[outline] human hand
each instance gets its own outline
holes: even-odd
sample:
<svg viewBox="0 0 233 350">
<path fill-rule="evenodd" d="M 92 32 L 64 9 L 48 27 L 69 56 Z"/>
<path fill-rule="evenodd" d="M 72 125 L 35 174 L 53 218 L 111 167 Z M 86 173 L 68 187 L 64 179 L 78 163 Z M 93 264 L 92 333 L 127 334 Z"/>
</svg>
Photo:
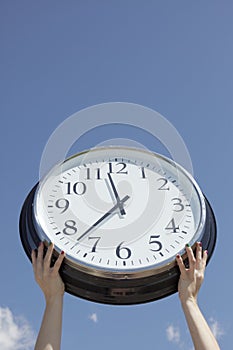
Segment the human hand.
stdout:
<svg viewBox="0 0 233 350">
<path fill-rule="evenodd" d="M 202 246 L 199 241 L 196 245 L 196 256 L 195 258 L 192 248 L 186 244 L 186 250 L 188 258 L 189 264 L 189 268 L 185 267 L 182 257 L 179 255 L 177 255 L 176 260 L 180 270 L 180 277 L 179 281 L 178 286 L 179 297 L 182 303 L 183 303 L 189 300 L 197 302 L 197 296 L 202 283 L 204 279 L 204 274 L 206 265 L 207 257 L 207 251 L 202 252 Z"/>
<path fill-rule="evenodd" d="M 44 294 L 46 301 L 47 302 L 57 296 L 63 296 L 65 288 L 64 289 L 64 284 L 59 274 L 60 267 L 65 255 L 62 251 L 55 263 L 53 267 L 50 267 L 52 254 L 54 246 L 54 244 L 50 244 L 44 257 L 43 258 L 44 246 L 43 242 L 41 242 L 38 248 L 38 252 L 36 257 L 36 253 L 33 249 L 31 255 L 35 279 L 38 284 L 42 290 Z"/>
</svg>

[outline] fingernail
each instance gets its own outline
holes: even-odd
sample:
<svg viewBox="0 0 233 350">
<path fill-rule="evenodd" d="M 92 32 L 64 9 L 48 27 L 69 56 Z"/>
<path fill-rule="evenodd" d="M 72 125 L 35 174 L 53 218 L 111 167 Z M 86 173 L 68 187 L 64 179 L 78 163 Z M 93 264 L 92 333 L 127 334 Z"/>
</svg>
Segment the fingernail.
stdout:
<svg viewBox="0 0 233 350">
<path fill-rule="evenodd" d="M 178 260 L 180 257 L 180 255 L 178 254 L 176 256 Z"/>
<path fill-rule="evenodd" d="M 64 251 L 62 249 L 61 254 L 64 255 Z"/>
<path fill-rule="evenodd" d="M 187 242 L 186 247 L 190 247 L 190 246 Z"/>
<path fill-rule="evenodd" d="M 208 250 L 205 250 L 206 254 L 208 254 Z"/>
<path fill-rule="evenodd" d="M 198 244 L 201 248 L 202 246 L 202 242 L 198 242 Z"/>
<path fill-rule="evenodd" d="M 42 240 L 39 244 L 39 246 L 42 246 L 43 244 Z"/>
</svg>

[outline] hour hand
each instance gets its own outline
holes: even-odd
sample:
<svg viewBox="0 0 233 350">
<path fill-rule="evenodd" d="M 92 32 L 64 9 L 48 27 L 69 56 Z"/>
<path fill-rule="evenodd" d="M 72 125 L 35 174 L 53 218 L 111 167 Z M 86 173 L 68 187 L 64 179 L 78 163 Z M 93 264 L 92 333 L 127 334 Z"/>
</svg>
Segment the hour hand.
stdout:
<svg viewBox="0 0 233 350">
<path fill-rule="evenodd" d="M 113 191 L 115 198 L 117 202 L 117 204 L 120 210 L 120 214 L 123 215 L 127 214 L 126 213 L 123 207 L 123 205 L 122 201 L 121 201 L 117 191 L 116 187 L 110 174 L 111 173 L 108 173 L 108 177 Z"/>
<path fill-rule="evenodd" d="M 79 241 L 82 239 L 97 226 L 112 215 L 119 207 L 119 205 L 122 205 L 130 198 L 127 194 L 126 196 L 121 199 L 119 204 L 118 203 L 116 204 L 104 214 L 94 223 L 76 240 Z"/>
</svg>

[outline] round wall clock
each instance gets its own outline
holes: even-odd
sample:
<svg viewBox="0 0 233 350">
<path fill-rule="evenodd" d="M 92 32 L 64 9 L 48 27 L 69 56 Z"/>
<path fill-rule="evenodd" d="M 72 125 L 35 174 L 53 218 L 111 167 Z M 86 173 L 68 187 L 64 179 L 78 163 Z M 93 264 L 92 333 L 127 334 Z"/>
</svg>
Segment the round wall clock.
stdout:
<svg viewBox="0 0 233 350">
<path fill-rule="evenodd" d="M 20 217 L 20 236 L 25 251 L 30 259 L 31 250 L 36 248 L 40 241 L 44 241 L 46 247 L 52 241 L 55 245 L 53 261 L 61 250 L 65 251 L 66 257 L 60 271 L 68 293 L 93 301 L 110 304 L 133 304 L 147 302 L 164 297 L 176 292 L 179 273 L 175 258 L 178 253 L 186 260 L 185 245 L 190 244 L 195 250 L 195 242 L 201 241 L 204 249 L 208 249 L 208 260 L 212 255 L 216 240 L 216 225 L 213 212 L 208 201 L 191 175 L 175 162 L 163 156 L 142 149 L 115 147 L 97 148 L 74 155 L 55 167 L 31 190 L 23 205 Z"/>
</svg>

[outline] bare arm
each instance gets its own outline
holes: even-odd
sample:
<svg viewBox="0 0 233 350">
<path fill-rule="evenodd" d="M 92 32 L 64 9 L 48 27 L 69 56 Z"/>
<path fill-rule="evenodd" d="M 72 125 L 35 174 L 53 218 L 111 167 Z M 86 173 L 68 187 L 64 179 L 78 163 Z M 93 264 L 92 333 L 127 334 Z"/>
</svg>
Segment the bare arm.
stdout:
<svg viewBox="0 0 233 350">
<path fill-rule="evenodd" d="M 37 258 L 35 251 L 32 251 L 32 261 L 35 278 L 44 294 L 46 305 L 42 322 L 35 346 L 35 350 L 60 350 L 61 339 L 62 319 L 63 300 L 64 290 L 64 285 L 59 275 L 59 270 L 65 254 L 60 254 L 55 264 L 51 269 L 50 264 L 54 245 L 52 243 L 49 247 L 44 258 L 43 257 L 44 246 L 42 242 L 38 249 Z"/>
<path fill-rule="evenodd" d="M 182 258 L 178 255 L 177 258 L 177 262 L 181 273 L 179 282 L 178 287 L 179 296 L 181 303 L 194 345 L 195 350 L 221 350 L 198 305 L 197 299 L 198 293 L 204 278 L 204 275 L 207 258 L 207 251 L 202 252 L 202 248 L 201 243 L 197 243 L 196 250 L 196 257 L 194 257 L 193 250 L 188 246 L 186 246 L 186 249 L 189 261 L 189 268 L 187 269 L 184 265 Z"/>
</svg>

